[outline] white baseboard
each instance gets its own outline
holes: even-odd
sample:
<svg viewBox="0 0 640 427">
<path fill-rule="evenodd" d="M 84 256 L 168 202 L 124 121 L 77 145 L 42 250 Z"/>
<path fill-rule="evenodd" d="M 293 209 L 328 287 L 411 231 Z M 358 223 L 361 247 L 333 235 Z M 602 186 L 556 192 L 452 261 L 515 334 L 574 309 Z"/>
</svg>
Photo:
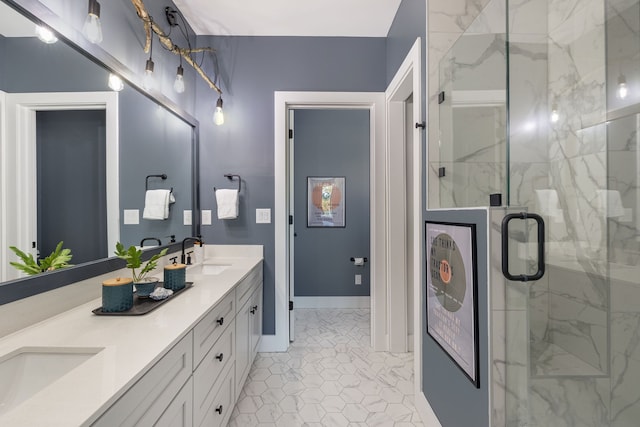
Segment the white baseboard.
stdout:
<svg viewBox="0 0 640 427">
<path fill-rule="evenodd" d="M 425 427 L 442 427 L 442 426 L 429 403 L 425 396 L 423 392 L 421 392 L 416 394 L 414 404 L 416 409 L 420 416 Z"/>
<path fill-rule="evenodd" d="M 262 335 L 258 347 L 258 352 L 261 353 L 284 352 L 288 351 L 289 343 L 289 331 L 287 330 L 285 336 L 284 334 L 278 335 Z"/>
<path fill-rule="evenodd" d="M 367 296 L 333 296 L 331 297 L 295 297 L 294 302 L 294 308 L 298 308 L 302 309 L 309 308 L 370 308 L 371 304 L 371 297 Z"/>
</svg>

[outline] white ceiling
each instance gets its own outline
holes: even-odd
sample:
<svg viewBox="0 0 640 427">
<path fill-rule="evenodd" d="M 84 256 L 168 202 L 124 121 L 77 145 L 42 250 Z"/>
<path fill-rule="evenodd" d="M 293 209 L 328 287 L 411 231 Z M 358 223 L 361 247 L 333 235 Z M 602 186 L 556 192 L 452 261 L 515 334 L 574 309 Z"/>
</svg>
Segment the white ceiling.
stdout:
<svg viewBox="0 0 640 427">
<path fill-rule="evenodd" d="M 0 1 L 0 34 L 6 37 L 35 37 L 35 24 L 6 4 Z"/>
<path fill-rule="evenodd" d="M 401 0 L 323 0 L 319 1 L 303 0 L 173 0 L 198 35 L 273 36 L 334 36 L 357 37 L 386 37 Z"/>
</svg>

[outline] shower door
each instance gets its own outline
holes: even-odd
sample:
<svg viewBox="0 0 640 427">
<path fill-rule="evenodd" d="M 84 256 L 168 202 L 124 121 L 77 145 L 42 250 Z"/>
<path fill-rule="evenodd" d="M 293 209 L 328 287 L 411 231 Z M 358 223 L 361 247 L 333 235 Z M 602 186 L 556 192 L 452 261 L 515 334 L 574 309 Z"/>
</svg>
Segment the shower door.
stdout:
<svg viewBox="0 0 640 427">
<path fill-rule="evenodd" d="M 429 56 L 438 59 L 430 75 L 429 208 L 454 208 L 489 206 L 489 196 L 497 192 L 503 197 L 500 207 L 490 209 L 491 225 L 490 315 L 491 421 L 493 426 L 562 427 L 640 426 L 640 207 L 640 0 L 489 0 L 459 35 L 448 35 L 452 46 Z M 505 279 L 502 258 L 509 259 L 504 271 L 514 276 L 533 276 L 543 266 L 542 278 L 528 277 L 526 281 Z M 501 223 L 508 214 L 517 214 L 502 233 Z M 539 240 L 545 242 L 542 257 L 538 256 Z M 502 238 L 506 238 L 506 258 L 502 252 Z M 539 225 L 530 215 L 539 214 Z"/>
</svg>

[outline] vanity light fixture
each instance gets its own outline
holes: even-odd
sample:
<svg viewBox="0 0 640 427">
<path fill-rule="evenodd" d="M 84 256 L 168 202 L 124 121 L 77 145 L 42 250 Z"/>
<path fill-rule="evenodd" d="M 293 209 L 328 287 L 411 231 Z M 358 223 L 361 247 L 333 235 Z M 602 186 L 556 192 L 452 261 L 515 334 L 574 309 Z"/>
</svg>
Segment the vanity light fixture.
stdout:
<svg viewBox="0 0 640 427">
<path fill-rule="evenodd" d="M 221 95 L 216 102 L 216 106 L 213 117 L 214 124 L 218 125 L 219 126 L 223 124 L 224 124 L 223 102 Z"/>
<path fill-rule="evenodd" d="M 616 93 L 618 98 L 623 100 L 627 97 L 628 93 L 628 90 L 626 82 L 626 78 L 624 74 L 620 74 L 618 78 L 618 82 L 617 91 Z"/>
<path fill-rule="evenodd" d="M 184 74 L 184 70 L 182 66 L 182 64 L 180 64 L 177 69 L 176 77 L 174 83 L 174 90 L 178 93 L 182 94 L 185 90 Z"/>
<path fill-rule="evenodd" d="M 83 28 L 83 32 L 87 38 L 91 43 L 97 44 L 103 41 L 103 37 L 100 19 L 100 3 L 96 0 L 88 0 L 88 14 L 85 20 Z"/>
<path fill-rule="evenodd" d="M 151 38 L 150 55 L 146 62 L 145 68 L 145 72 L 143 78 L 143 85 L 146 90 L 154 88 L 154 63 L 152 59 L 153 43 L 153 38 Z"/>
<path fill-rule="evenodd" d="M 35 32 L 38 39 L 47 44 L 57 43 L 58 39 L 54 33 L 48 28 L 42 25 L 36 25 Z"/>
<path fill-rule="evenodd" d="M 118 92 L 124 89 L 124 84 L 122 80 L 118 75 L 111 73 L 110 73 L 108 81 L 108 85 L 111 90 Z"/>
</svg>

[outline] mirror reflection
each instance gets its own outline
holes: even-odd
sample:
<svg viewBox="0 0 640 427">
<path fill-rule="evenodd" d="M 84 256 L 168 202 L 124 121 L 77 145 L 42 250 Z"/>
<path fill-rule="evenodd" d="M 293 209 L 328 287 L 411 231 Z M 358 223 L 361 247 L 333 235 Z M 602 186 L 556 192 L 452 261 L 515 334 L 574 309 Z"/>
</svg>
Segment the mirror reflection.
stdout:
<svg viewBox="0 0 640 427">
<path fill-rule="evenodd" d="M 5 4 L 0 2 L 0 124 L 0 145 L 3 155 L 0 171 L 1 186 L 0 218 L 0 280 L 5 281 L 25 276 L 8 263 L 19 259 L 8 247 L 13 246 L 35 257 L 49 255 L 60 241 L 73 253 L 71 264 L 75 265 L 111 256 L 118 240 L 127 245 L 138 245 L 147 237 L 144 247 L 171 242 L 192 235 L 192 225 L 183 225 L 183 212 L 192 208 L 192 174 L 193 126 L 126 84 L 119 93 L 108 88 L 109 72 L 62 41 L 44 43 L 36 37 L 35 24 Z"/>
</svg>

